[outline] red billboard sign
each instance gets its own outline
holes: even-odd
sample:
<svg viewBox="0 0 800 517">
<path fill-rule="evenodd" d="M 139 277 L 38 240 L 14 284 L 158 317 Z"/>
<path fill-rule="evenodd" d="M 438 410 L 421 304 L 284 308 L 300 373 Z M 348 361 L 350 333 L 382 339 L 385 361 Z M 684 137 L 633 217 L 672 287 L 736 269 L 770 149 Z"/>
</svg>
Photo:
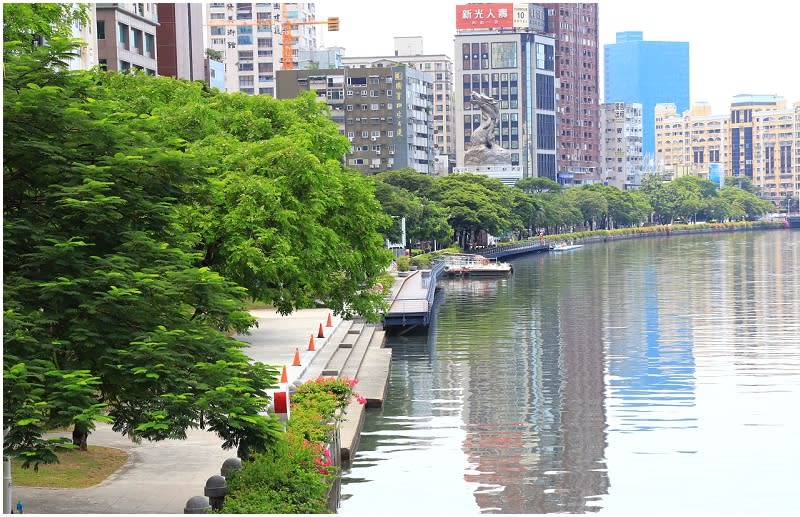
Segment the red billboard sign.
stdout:
<svg viewBox="0 0 800 517">
<path fill-rule="evenodd" d="M 475 3 L 473 4 L 456 5 L 456 30 L 471 30 L 509 28 L 513 28 L 513 3 Z"/>
</svg>

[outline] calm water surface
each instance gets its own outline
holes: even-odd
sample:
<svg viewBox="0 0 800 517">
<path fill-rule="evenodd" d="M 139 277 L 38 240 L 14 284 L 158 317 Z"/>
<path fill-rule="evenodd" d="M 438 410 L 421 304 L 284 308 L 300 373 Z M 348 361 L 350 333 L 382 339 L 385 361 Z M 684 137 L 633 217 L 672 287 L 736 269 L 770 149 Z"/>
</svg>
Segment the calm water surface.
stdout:
<svg viewBox="0 0 800 517">
<path fill-rule="evenodd" d="M 508 279 L 442 281 L 433 323 L 427 336 L 392 337 L 393 361 L 387 402 L 382 410 L 369 412 L 351 472 L 346 476 L 340 513 L 649 513 L 800 513 L 800 231 L 784 230 L 632 240 L 586 246 L 570 252 L 530 255 L 513 260 L 514 274 Z"/>
</svg>

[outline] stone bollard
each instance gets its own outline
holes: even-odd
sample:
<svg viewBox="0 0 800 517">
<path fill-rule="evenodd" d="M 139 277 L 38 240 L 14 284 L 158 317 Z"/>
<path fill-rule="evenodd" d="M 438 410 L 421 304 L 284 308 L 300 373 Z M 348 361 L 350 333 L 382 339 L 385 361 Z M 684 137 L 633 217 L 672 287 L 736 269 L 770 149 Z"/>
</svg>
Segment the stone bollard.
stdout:
<svg viewBox="0 0 800 517">
<path fill-rule="evenodd" d="M 240 458 L 236 457 L 232 457 L 225 460 L 222 465 L 221 470 L 221 475 L 226 478 L 229 477 L 229 474 L 235 471 L 238 471 L 242 469 L 242 462 Z"/>
<path fill-rule="evenodd" d="M 217 511 L 221 510 L 227 491 L 227 484 L 225 478 L 219 474 L 209 477 L 206 483 L 204 493 L 208 498 L 211 506 L 213 510 Z"/>
<path fill-rule="evenodd" d="M 186 503 L 183 514 L 210 513 L 211 509 L 211 506 L 207 497 L 203 496 L 192 496 Z"/>
</svg>

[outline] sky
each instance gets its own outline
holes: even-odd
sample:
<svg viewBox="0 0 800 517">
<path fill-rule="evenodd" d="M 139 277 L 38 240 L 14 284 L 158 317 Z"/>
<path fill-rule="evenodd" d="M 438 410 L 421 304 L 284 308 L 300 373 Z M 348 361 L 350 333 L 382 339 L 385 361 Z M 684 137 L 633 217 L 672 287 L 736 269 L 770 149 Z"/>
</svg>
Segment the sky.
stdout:
<svg viewBox="0 0 800 517">
<path fill-rule="evenodd" d="M 788 106 L 800 99 L 800 39 L 800 3 L 783 0 L 765 0 L 757 2 L 722 2 L 718 0 L 638 0 L 599 0 L 599 54 L 601 61 L 600 90 L 603 103 L 603 45 L 615 42 L 617 31 L 642 31 L 645 41 L 689 41 L 690 57 L 690 102 L 710 102 L 713 114 L 727 114 L 732 97 L 738 94 L 774 94 L 784 97 Z M 423 36 L 423 53 L 454 56 L 455 5 L 470 3 L 446 0 L 321 0 L 316 2 L 317 20 L 337 15 L 340 19 L 340 32 L 320 31 L 320 46 L 343 46 L 348 56 L 393 55 L 395 36 Z"/>
</svg>

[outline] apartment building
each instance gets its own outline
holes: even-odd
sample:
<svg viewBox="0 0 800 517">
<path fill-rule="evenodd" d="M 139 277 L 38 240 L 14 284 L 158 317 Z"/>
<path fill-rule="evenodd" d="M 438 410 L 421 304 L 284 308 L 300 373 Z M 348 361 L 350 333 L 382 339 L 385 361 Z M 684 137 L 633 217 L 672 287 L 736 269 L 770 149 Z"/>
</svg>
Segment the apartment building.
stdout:
<svg viewBox="0 0 800 517">
<path fill-rule="evenodd" d="M 552 36 L 545 33 L 545 17 L 543 8 L 533 4 L 457 4 L 454 58 L 455 90 L 454 105 L 456 166 L 463 169 L 465 151 L 469 145 L 472 132 L 481 125 L 480 107 L 471 102 L 471 92 L 478 92 L 489 96 L 498 101 L 500 120 L 495 130 L 495 142 L 511 153 L 511 167 L 518 168 L 520 177 L 546 177 L 557 180 L 556 155 L 555 41 Z"/>
<path fill-rule="evenodd" d="M 800 196 L 800 102 L 796 102 L 792 107 L 787 107 L 785 98 L 775 95 L 756 95 L 745 94 L 735 96 L 730 107 L 730 176 L 747 176 L 757 186 L 761 188 L 762 196 L 775 202 L 780 202 L 789 196 L 796 199 Z"/>
<path fill-rule="evenodd" d="M 677 106 L 672 103 L 663 103 L 655 105 L 656 171 L 669 173 L 674 176 L 688 174 L 707 179 L 711 168 L 717 163 L 722 171 L 728 169 L 729 159 L 728 154 L 729 122 L 727 115 L 713 115 L 709 104 L 704 102 L 693 103 L 692 109 L 678 114 Z"/>
<path fill-rule="evenodd" d="M 404 64 L 417 70 L 430 73 L 433 79 L 433 112 L 434 134 L 433 140 L 434 152 L 438 155 L 446 155 L 455 162 L 455 151 L 453 129 L 453 96 L 454 92 L 453 71 L 453 63 L 450 57 L 442 54 L 428 55 L 423 52 L 423 37 L 394 37 L 394 55 L 388 56 L 342 56 L 342 65 L 347 68 L 370 68 L 376 66 L 395 66 L 399 64 Z"/>
<path fill-rule="evenodd" d="M 124 71 L 132 69 L 142 70 L 151 75 L 156 75 L 158 68 L 156 42 L 156 33 L 159 25 L 157 3 L 96 3 L 96 31 L 98 64 L 110 71 Z"/>
<path fill-rule="evenodd" d="M 691 174 L 708 179 L 717 165 L 723 176 L 746 177 L 760 189 L 763 197 L 781 204 L 787 197 L 800 198 L 800 101 L 788 108 L 784 98 L 776 95 L 757 95 L 743 94 L 734 97 L 727 115 L 712 115 L 707 104 L 695 104 L 691 110 L 679 115 L 674 104 L 663 104 L 656 107 L 656 136 L 659 170 L 677 175 Z"/>
<path fill-rule="evenodd" d="M 601 144 L 601 155 L 603 166 L 603 180 L 605 184 L 623 189 L 640 183 L 642 171 L 642 105 L 638 103 L 606 103 L 601 105 L 600 130 L 602 135 Z"/>
<path fill-rule="evenodd" d="M 555 52 L 557 139 L 557 170 L 559 175 L 566 175 L 583 183 L 600 179 L 601 163 L 600 101 L 599 92 L 599 15 L 597 3 L 543 3 L 547 20 L 546 31 L 554 34 Z"/>
<path fill-rule="evenodd" d="M 433 129 L 433 83 L 430 74 L 396 63 L 384 62 L 379 66 L 368 68 L 354 68 L 307 70 L 282 70 L 277 73 L 277 99 L 295 98 L 302 91 L 314 91 L 319 100 L 327 103 L 340 130 L 351 141 L 351 151 L 344 156 L 346 166 L 360 170 L 366 174 L 409 167 L 421 173 L 434 174 Z"/>
<path fill-rule="evenodd" d="M 207 4 L 209 32 L 209 47 L 222 53 L 225 66 L 225 91 L 275 96 L 276 86 L 276 71 L 285 67 L 281 60 L 283 52 L 282 45 L 287 42 L 287 53 L 291 59 L 290 68 L 297 68 L 298 51 L 317 48 L 317 30 L 315 24 L 307 23 L 315 19 L 315 3 L 216 3 Z M 283 38 L 283 31 L 290 31 L 291 38 Z"/>
</svg>

